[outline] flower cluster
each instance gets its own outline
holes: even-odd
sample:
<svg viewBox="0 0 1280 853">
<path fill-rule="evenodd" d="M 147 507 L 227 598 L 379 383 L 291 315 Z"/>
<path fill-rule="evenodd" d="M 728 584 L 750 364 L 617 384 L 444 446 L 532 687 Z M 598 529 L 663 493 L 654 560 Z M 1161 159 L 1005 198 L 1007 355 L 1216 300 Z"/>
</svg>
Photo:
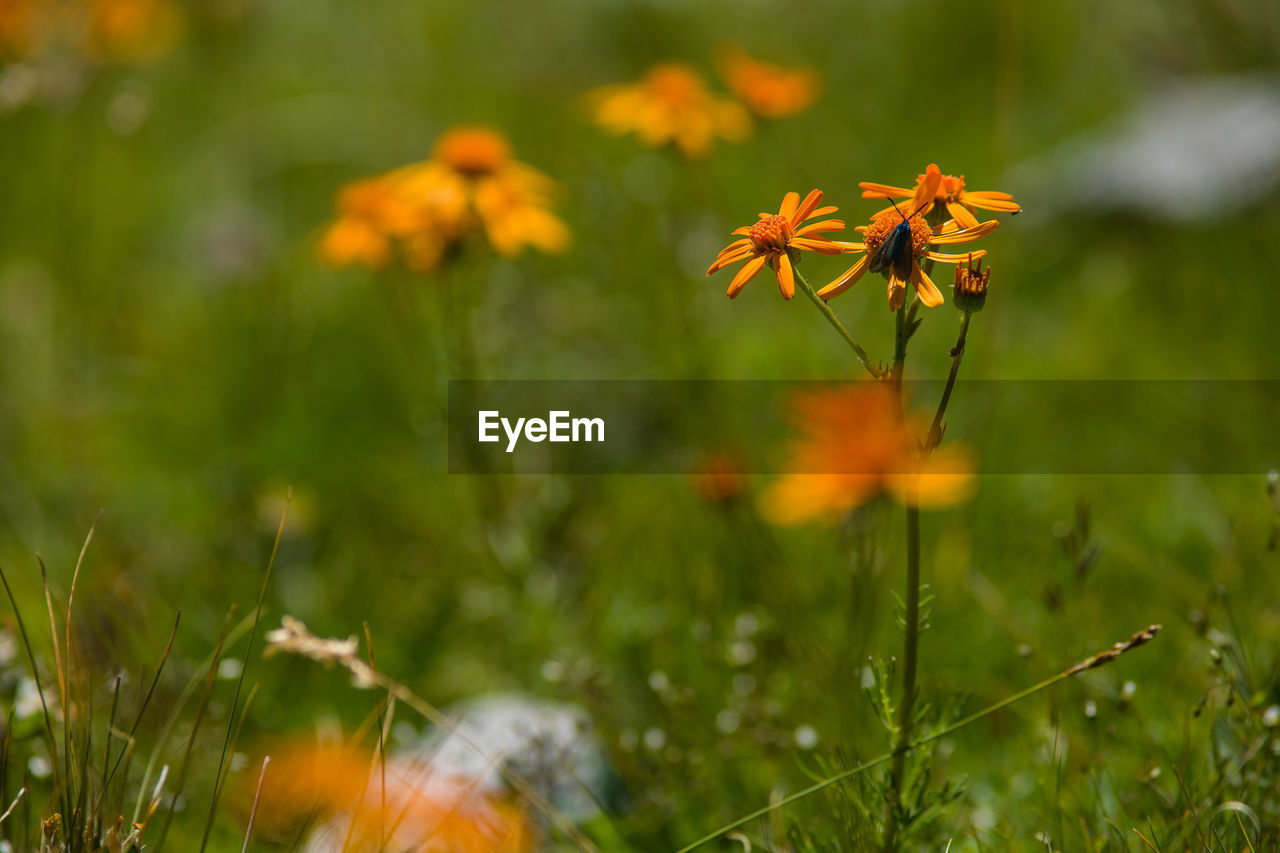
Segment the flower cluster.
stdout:
<svg viewBox="0 0 1280 853">
<path fill-rule="evenodd" d="M 856 227 L 863 239 L 857 242 L 834 241 L 819 232 L 841 230 L 845 224 L 835 219 L 800 227 L 805 218 L 836 211 L 832 206 L 816 212 L 802 204 L 798 211 L 790 193 L 777 215 L 761 214 L 759 223 L 732 232 L 742 238 L 727 246 L 708 270 L 708 275 L 742 259 L 748 261 L 729 285 L 728 296 L 735 297 L 745 283 L 767 263 L 774 269 L 785 299 L 794 294 L 794 265 L 800 250 L 831 254 L 854 253 L 861 255 L 854 264 L 816 292 L 821 299 L 829 300 L 851 288 L 867 271 L 882 272 L 887 280 L 889 308 L 896 310 L 904 305 L 908 283 L 914 288 L 921 304 L 929 308 L 942 304 L 944 297 L 929 275 L 923 261 L 957 264 L 982 257 L 987 252 L 980 248 L 960 255 L 938 251 L 936 247 L 969 243 L 990 235 L 999 225 L 994 219 L 978 223 L 971 208 L 981 206 L 1015 213 L 1020 209 L 1006 193 L 964 193 L 962 179 L 944 174 L 932 163 L 911 191 L 885 185 L 864 183 L 865 193 L 877 198 L 903 193 L 911 197 L 906 204 L 892 206 L 875 214 L 868 225 Z M 822 194 L 816 189 L 805 202 L 821 200 Z M 946 219 L 942 212 L 953 214 Z"/>
<path fill-rule="evenodd" d="M 776 119 L 794 115 L 806 109 L 816 98 L 819 86 L 816 73 L 810 69 L 791 70 L 755 60 L 737 47 L 722 53 L 719 64 L 722 76 L 736 100 L 713 95 L 701 73 L 684 63 L 667 62 L 652 67 L 635 83 L 600 87 L 587 95 L 596 125 L 613 135 L 636 134 L 647 147 L 671 145 L 690 159 L 706 155 L 718 140 L 739 141 L 748 136 L 752 128 L 752 114 L 762 119 Z"/>
<path fill-rule="evenodd" d="M 101 64 L 139 65 L 158 60 L 172 49 L 183 29 L 183 16 L 179 4 L 173 0 L 0 0 L 0 60 L 35 61 L 62 51 Z"/>
<path fill-rule="evenodd" d="M 433 270 L 472 232 L 481 232 L 495 251 L 512 258 L 529 246 L 548 253 L 562 252 L 570 242 L 569 230 L 553 210 L 554 183 L 543 172 L 513 159 L 509 143 L 497 132 L 481 127 L 457 127 L 445 133 L 438 141 L 430 159 L 352 183 L 342 188 L 337 200 L 338 216 L 325 231 L 320 248 L 321 257 L 334 266 L 358 265 L 381 270 L 396 259 L 414 273 Z"/>
</svg>

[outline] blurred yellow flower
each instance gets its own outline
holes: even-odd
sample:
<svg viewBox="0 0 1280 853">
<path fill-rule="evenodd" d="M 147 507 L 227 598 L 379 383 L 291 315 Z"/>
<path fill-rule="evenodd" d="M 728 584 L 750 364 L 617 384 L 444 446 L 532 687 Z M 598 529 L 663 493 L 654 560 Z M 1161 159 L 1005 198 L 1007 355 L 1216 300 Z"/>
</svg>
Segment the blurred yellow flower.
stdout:
<svg viewBox="0 0 1280 853">
<path fill-rule="evenodd" d="M 732 299 L 767 264 L 773 269 L 783 298 L 790 300 L 795 292 L 792 252 L 807 251 L 828 254 L 840 254 L 847 244 L 831 241 L 823 232 L 841 230 L 846 226 L 842 220 L 831 219 L 803 225 L 804 221 L 837 212 L 834 206 L 818 207 L 824 193 L 814 188 L 801 203 L 798 192 L 790 192 L 785 195 L 777 214 L 761 213 L 755 225 L 740 227 L 731 233 L 742 236 L 722 250 L 707 272 L 708 276 L 734 263 L 746 261 L 729 285 L 727 295 Z"/>
<path fill-rule="evenodd" d="M 607 132 L 617 135 L 635 133 L 645 145 L 653 147 L 672 144 L 688 157 L 699 157 L 708 153 L 717 139 L 733 141 L 745 138 L 751 130 L 751 117 L 740 104 L 712 95 L 699 73 L 685 64 L 665 63 L 652 67 L 638 83 L 602 87 L 588 94 L 588 98 L 593 108 L 595 123 Z"/>
<path fill-rule="evenodd" d="M 989 191 L 966 191 L 964 176 L 943 175 L 932 198 L 926 199 L 920 213 L 927 216 L 938 205 L 944 206 L 948 214 L 960 227 L 965 229 L 977 227 L 979 223 L 975 215 L 977 209 L 1017 214 L 1021 209 L 1008 193 Z M 916 187 L 911 189 L 870 182 L 860 182 L 863 198 L 912 198 L 926 181 L 928 174 L 917 175 Z M 880 211 L 878 215 L 893 211 L 891 207 Z"/>
<path fill-rule="evenodd" d="M 781 66 L 755 60 L 739 47 L 731 47 L 723 50 L 718 63 L 721 75 L 734 96 L 758 116 L 768 119 L 779 119 L 803 112 L 815 101 L 820 88 L 818 74 L 811 68 L 788 69 Z"/>
<path fill-rule="evenodd" d="M 791 443 L 787 473 L 774 482 L 763 497 L 762 511 L 769 520 L 778 524 L 795 524 L 813 520 L 838 521 L 844 514 L 881 494 L 889 494 L 899 501 L 924 508 L 950 505 L 968 499 L 973 483 L 973 470 L 967 454 L 953 446 L 942 447 L 923 460 L 918 440 L 928 432 L 928 420 L 910 415 L 902 417 L 894 390 L 882 384 L 861 383 L 798 395 L 795 403 L 796 423 L 801 435 Z"/>
<path fill-rule="evenodd" d="M 985 250 L 978 250 L 961 255 L 949 254 L 935 251 L 932 246 L 968 243 L 986 236 L 997 228 L 998 222 L 991 220 L 966 229 L 958 228 L 953 219 L 931 228 L 919 212 L 935 195 L 943 176 L 935 165 L 931 164 L 924 179 L 917 187 L 911 203 L 878 214 L 869 226 L 860 226 L 856 229 L 863 232 L 863 243 L 841 243 L 844 252 L 864 252 L 856 263 L 818 292 L 819 297 L 828 300 L 842 293 L 859 280 L 872 264 L 872 260 L 888 241 L 896 239 L 895 230 L 906 221 L 909 228 L 909 244 L 905 249 L 909 257 L 909 269 L 904 269 L 882 255 L 881 262 L 889 262 L 883 271 L 888 281 L 889 308 L 896 311 L 904 303 L 908 281 L 914 286 L 921 302 L 929 308 L 943 303 L 942 294 L 919 263 L 923 259 L 954 264 L 985 255 Z"/>
<path fill-rule="evenodd" d="M 562 253 L 570 244 L 570 234 L 566 225 L 550 211 L 550 197 L 552 186 L 549 180 L 539 172 L 516 164 L 478 181 L 475 188 L 474 206 L 490 243 L 498 253 L 508 257 L 518 255 L 526 245 L 547 253 Z"/>
<path fill-rule="evenodd" d="M 356 264 L 379 270 L 396 257 L 411 271 L 427 272 L 439 265 L 473 230 L 482 232 L 496 252 L 512 258 L 530 246 L 550 254 L 565 251 L 571 240 L 567 225 L 553 212 L 555 183 L 542 172 L 512 159 L 509 142 L 494 130 L 476 127 L 457 127 L 446 132 L 436 144 L 432 158 L 348 185 L 339 195 L 339 216 L 327 230 L 319 248 L 322 258 L 336 266 Z"/>
</svg>

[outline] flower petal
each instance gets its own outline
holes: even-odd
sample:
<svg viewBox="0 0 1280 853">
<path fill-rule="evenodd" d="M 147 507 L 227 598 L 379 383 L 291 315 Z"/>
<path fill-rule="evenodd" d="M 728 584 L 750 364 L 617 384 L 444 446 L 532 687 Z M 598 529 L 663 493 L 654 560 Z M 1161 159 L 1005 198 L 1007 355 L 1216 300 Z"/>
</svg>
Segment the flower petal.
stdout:
<svg viewBox="0 0 1280 853">
<path fill-rule="evenodd" d="M 795 294 L 794 271 L 789 257 L 785 252 L 776 256 L 774 267 L 779 286 L 784 299 L 790 300 Z"/>
<path fill-rule="evenodd" d="M 869 261 L 869 255 L 864 254 L 857 262 L 838 277 L 818 291 L 817 295 L 824 300 L 829 300 L 842 293 L 858 281 L 866 271 Z"/>
<path fill-rule="evenodd" d="M 965 243 L 985 237 L 995 230 L 999 224 L 997 220 L 989 220 L 973 228 L 956 231 L 945 231 L 941 233 L 935 233 L 930 239 L 930 243 L 938 245 L 949 245 Z"/>
<path fill-rule="evenodd" d="M 765 264 L 768 256 L 760 255 L 750 260 L 741 268 L 732 281 L 727 291 L 728 298 L 735 298 L 748 281 L 756 275 Z"/>
<path fill-rule="evenodd" d="M 941 293 L 917 262 L 912 261 L 911 280 L 922 303 L 927 307 L 936 307 L 942 304 L 944 300 Z"/>
<path fill-rule="evenodd" d="M 733 254 L 717 258 L 708 270 L 706 274 L 709 276 L 722 269 L 744 259 L 750 257 L 754 250 L 750 247 L 746 247 Z"/>
<path fill-rule="evenodd" d="M 737 251 L 744 247 L 749 246 L 752 241 L 748 239 L 741 239 L 732 242 L 719 252 L 718 257 L 722 257 L 726 255 Z"/>
<path fill-rule="evenodd" d="M 790 246 L 805 251 L 809 251 L 827 255 L 835 255 L 842 254 L 847 251 L 842 244 L 835 241 L 830 241 L 820 236 L 812 238 L 795 238 L 790 242 Z"/>
<path fill-rule="evenodd" d="M 965 201 L 971 203 L 979 201 L 1004 201 L 1011 202 L 1013 198 L 1011 194 L 1002 192 L 990 191 L 964 191 L 964 197 Z"/>
<path fill-rule="evenodd" d="M 822 200 L 823 194 L 821 190 L 815 188 L 807 195 L 803 201 L 790 217 L 793 227 L 810 217 L 814 210 L 817 209 Z"/>
<path fill-rule="evenodd" d="M 906 288 L 906 282 L 898 278 L 893 266 L 892 265 L 888 276 L 887 289 L 889 307 L 891 311 L 896 311 L 900 309 L 905 302 Z"/>
<path fill-rule="evenodd" d="M 797 236 L 806 236 L 821 232 L 841 230 L 846 227 L 845 222 L 835 219 L 829 219 L 803 226 L 796 231 Z"/>
<path fill-rule="evenodd" d="M 969 209 L 962 204 L 954 202 L 948 202 L 946 205 L 947 210 L 951 215 L 956 223 L 965 229 L 978 227 L 979 223 L 975 216 L 971 213 Z"/>
<path fill-rule="evenodd" d="M 925 205 L 935 200 L 942 178 L 942 174 L 936 164 L 929 164 L 924 176 L 915 189 L 911 207 L 913 213 L 923 209 Z"/>
<path fill-rule="evenodd" d="M 806 218 L 807 219 L 828 215 L 837 212 L 838 207 L 834 206 L 823 206 L 812 211 Z"/>
<path fill-rule="evenodd" d="M 973 207 L 999 212 L 1016 213 L 1021 212 L 1021 206 L 1011 200 L 976 197 L 983 194 L 965 193 L 965 202 Z"/>
<path fill-rule="evenodd" d="M 798 206 L 800 198 L 798 192 L 787 192 L 779 208 L 778 214 L 789 220 L 793 218 Z M 766 215 L 762 214 L 762 218 Z"/>
<path fill-rule="evenodd" d="M 977 249 L 965 254 L 954 254 L 930 251 L 926 256 L 930 259 L 938 262 L 951 263 L 963 263 L 970 259 L 976 259 L 985 256 L 988 250 L 982 249 Z"/>
<path fill-rule="evenodd" d="M 749 235 L 750 231 L 750 226 L 743 226 L 738 228 L 731 232 L 732 235 L 745 236 Z"/>
<path fill-rule="evenodd" d="M 882 184 L 871 182 L 860 182 L 859 186 L 863 191 L 862 195 L 863 199 L 872 198 L 909 197 L 913 196 L 913 190 Z"/>
</svg>

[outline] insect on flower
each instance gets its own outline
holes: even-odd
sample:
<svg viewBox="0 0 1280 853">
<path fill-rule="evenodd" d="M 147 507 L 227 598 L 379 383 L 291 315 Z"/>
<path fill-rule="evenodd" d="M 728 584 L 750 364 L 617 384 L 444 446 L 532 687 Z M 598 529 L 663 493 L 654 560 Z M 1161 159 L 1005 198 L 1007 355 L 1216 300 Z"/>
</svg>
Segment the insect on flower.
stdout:
<svg viewBox="0 0 1280 853">
<path fill-rule="evenodd" d="M 898 279 L 906 281 L 910 276 L 912 256 L 912 236 L 911 219 L 919 213 L 919 207 L 907 215 L 903 215 L 896 202 L 892 205 L 903 221 L 895 226 L 886 239 L 870 258 L 868 269 L 874 273 L 885 272 L 891 268 Z"/>
<path fill-rule="evenodd" d="M 821 299 L 830 300 L 856 283 L 868 270 L 883 273 L 888 281 L 888 299 L 891 310 L 898 310 L 904 302 L 908 283 L 914 286 L 922 305 L 934 307 L 944 302 L 942 295 L 920 263 L 923 259 L 952 264 L 983 256 L 986 250 L 974 250 L 962 256 L 936 251 L 934 247 L 966 243 L 982 238 L 994 231 L 999 224 L 992 219 L 972 228 L 961 228 L 954 219 L 931 227 L 920 213 L 935 195 L 942 176 L 937 166 L 931 164 L 914 194 L 908 214 L 896 207 L 877 215 L 869 226 L 857 228 L 863 232 L 863 243 L 841 243 L 844 252 L 864 252 L 856 263 L 817 293 Z"/>
</svg>

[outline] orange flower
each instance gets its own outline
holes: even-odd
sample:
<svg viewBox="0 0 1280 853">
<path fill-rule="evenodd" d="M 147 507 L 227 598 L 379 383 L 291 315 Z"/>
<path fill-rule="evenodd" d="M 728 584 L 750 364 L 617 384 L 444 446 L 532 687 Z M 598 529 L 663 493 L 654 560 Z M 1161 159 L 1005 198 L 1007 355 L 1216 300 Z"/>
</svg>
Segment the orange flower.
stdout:
<svg viewBox="0 0 1280 853">
<path fill-rule="evenodd" d="M 737 454 L 723 451 L 709 454 L 699 460 L 691 475 L 691 483 L 696 493 L 709 503 L 728 504 L 738 499 L 745 491 L 747 486 L 743 460 Z"/>
<path fill-rule="evenodd" d="M 823 232 L 842 230 L 845 226 L 844 221 L 833 219 L 802 225 L 804 221 L 837 212 L 836 206 L 818 207 L 823 195 L 819 189 L 813 189 L 801 203 L 798 193 L 790 192 L 785 195 L 777 214 L 760 213 L 758 223 L 741 227 L 731 232 L 742 237 L 725 247 L 707 272 L 708 276 L 731 264 L 747 260 L 730 284 L 726 294 L 731 298 L 736 297 L 746 283 L 767 264 L 774 270 L 782 295 L 789 300 L 794 296 L 795 290 L 792 253 L 803 250 L 825 254 L 840 254 L 847 244 L 831 241 Z"/>
<path fill-rule="evenodd" d="M 19 57 L 26 57 L 36 49 L 41 10 L 35 0 L 0 0 L 0 58 Z"/>
<path fill-rule="evenodd" d="M 755 60 L 738 47 L 732 47 L 722 52 L 719 65 L 721 75 L 732 93 L 755 114 L 765 119 L 779 119 L 797 114 L 808 108 L 816 99 L 820 86 L 818 76 L 813 69 L 805 68 L 790 70 L 780 66 Z"/>
<path fill-rule="evenodd" d="M 802 435 L 791 444 L 789 470 L 765 494 L 762 508 L 767 518 L 777 524 L 794 524 L 816 519 L 833 521 L 878 495 L 888 493 L 900 501 L 925 508 L 952 504 L 966 499 L 972 487 L 972 467 L 966 454 L 954 447 L 942 447 L 922 461 L 918 441 L 929 430 L 926 419 L 899 415 L 897 398 L 891 389 L 881 384 L 862 383 L 799 395 L 795 403 L 797 425 Z"/>
<path fill-rule="evenodd" d="M 864 252 L 855 264 L 819 291 L 817 295 L 827 301 L 842 293 L 859 280 L 868 269 L 872 259 L 911 211 L 916 211 L 908 220 L 910 231 L 910 271 L 904 278 L 896 264 L 891 264 L 884 273 L 888 281 L 889 308 L 896 311 L 904 302 L 908 280 L 915 288 L 921 302 L 930 308 L 943 303 L 942 294 L 918 263 L 924 258 L 952 264 L 986 255 L 985 249 L 959 255 L 936 252 L 932 246 L 967 243 L 984 237 L 996 229 L 998 223 L 993 220 L 982 223 L 973 228 L 959 229 L 953 219 L 931 228 L 918 211 L 935 195 L 942 176 L 936 165 L 931 164 L 923 181 L 917 187 L 910 205 L 903 209 L 899 207 L 877 215 L 869 226 L 859 226 L 864 238 L 862 243 L 842 243 L 843 251 Z"/>
<path fill-rule="evenodd" d="M 339 200 L 340 216 L 329 229 L 321 246 L 321 256 L 334 265 L 359 264 L 375 269 L 387 266 L 396 248 L 407 269 L 424 273 L 437 266 L 473 229 L 480 229 L 497 252 L 511 258 L 530 246 L 549 253 L 562 252 L 571 241 L 567 226 L 553 212 L 554 183 L 544 173 L 512 159 L 509 143 L 498 132 L 478 127 L 457 127 L 440 136 L 431 159 L 402 167 L 383 175 L 347 186 Z"/>
<path fill-rule="evenodd" d="M 388 757 L 384 768 L 380 759 L 357 748 L 284 743 L 272 751 L 256 816 L 261 829 L 280 834 L 320 815 L 330 818 L 312 833 L 309 849 L 390 849 L 442 853 L 527 853 L 533 848 L 534 832 L 525 814 L 507 802 L 477 790 L 473 782 L 436 773 L 429 764 Z"/>
<path fill-rule="evenodd" d="M 938 205 L 942 205 L 960 227 L 966 229 L 977 227 L 979 223 L 975 215 L 977 209 L 1017 214 L 1021 209 L 1008 193 L 989 191 L 966 191 L 964 176 L 944 175 L 933 193 L 925 201 L 920 213 L 927 216 Z M 863 198 L 911 198 L 919 194 L 920 188 L 930 176 L 926 174 L 918 175 L 915 190 L 869 182 L 862 182 L 858 185 L 863 189 Z M 891 212 L 894 208 L 887 208 L 879 212 L 877 216 Z"/>
<path fill-rule="evenodd" d="M 126 64 L 143 64 L 157 60 L 169 52 L 180 35 L 182 24 L 180 9 L 172 0 L 91 0 L 88 9 L 88 22 L 86 54 L 96 59 Z"/>
<path fill-rule="evenodd" d="M 355 182 L 343 188 L 338 199 L 339 217 L 328 229 L 323 238 L 320 251 L 323 260 L 335 266 L 360 265 L 373 269 L 385 268 L 391 257 L 393 237 L 406 237 L 422 228 L 425 224 L 422 209 L 412 204 L 404 197 L 398 182 L 385 176 Z"/>
<path fill-rule="evenodd" d="M 636 133 L 643 143 L 652 147 L 673 144 L 687 157 L 697 157 L 707 154 L 717 138 L 733 141 L 742 139 L 749 133 L 751 124 L 749 114 L 740 104 L 713 96 L 707 89 L 702 77 L 690 67 L 677 63 L 664 63 L 651 68 L 638 83 L 602 87 L 589 94 L 596 124 L 613 135 Z"/>
</svg>

